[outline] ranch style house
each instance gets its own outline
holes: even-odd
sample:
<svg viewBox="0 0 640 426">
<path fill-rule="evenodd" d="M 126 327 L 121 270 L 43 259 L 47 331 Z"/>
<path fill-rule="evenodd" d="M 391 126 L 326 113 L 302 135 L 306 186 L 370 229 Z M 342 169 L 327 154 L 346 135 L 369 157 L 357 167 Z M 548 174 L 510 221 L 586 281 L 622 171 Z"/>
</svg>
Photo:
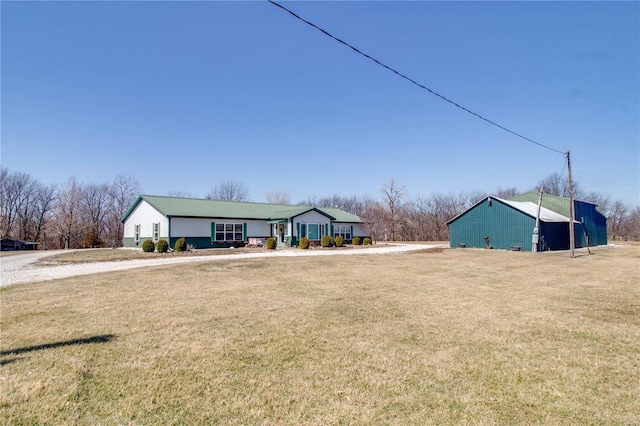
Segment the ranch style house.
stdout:
<svg viewBox="0 0 640 426">
<path fill-rule="evenodd" d="M 297 246 L 300 238 L 306 237 L 312 242 L 319 241 L 324 236 L 342 236 L 347 244 L 356 236 L 361 237 L 368 236 L 364 224 L 360 217 L 337 208 L 323 208 L 308 206 L 226 201 L 146 195 L 140 195 L 122 219 L 124 226 L 123 247 L 138 247 L 148 238 L 156 242 L 161 239 L 166 240 L 172 248 L 178 238 L 185 238 L 187 243 L 195 248 L 242 247 L 249 244 L 260 244 L 270 237 L 274 237 L 279 246 Z"/>
</svg>

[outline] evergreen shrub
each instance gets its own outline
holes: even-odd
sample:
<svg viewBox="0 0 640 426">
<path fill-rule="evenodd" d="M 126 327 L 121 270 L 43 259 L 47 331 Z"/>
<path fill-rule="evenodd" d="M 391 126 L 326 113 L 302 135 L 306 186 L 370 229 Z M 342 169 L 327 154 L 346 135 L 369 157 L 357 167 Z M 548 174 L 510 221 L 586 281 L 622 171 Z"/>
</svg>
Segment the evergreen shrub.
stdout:
<svg viewBox="0 0 640 426">
<path fill-rule="evenodd" d="M 324 247 L 332 247 L 333 245 L 333 240 L 331 236 L 323 236 L 321 239 L 321 246 Z"/>
<path fill-rule="evenodd" d="M 275 238 L 271 237 L 267 238 L 265 247 L 268 249 L 273 250 L 271 249 L 276 249 L 276 242 Z"/>
<path fill-rule="evenodd" d="M 163 239 L 160 239 L 156 244 L 156 249 L 158 253 L 165 253 L 168 251 L 169 247 L 169 245 L 167 241 Z"/>
<path fill-rule="evenodd" d="M 344 243 L 344 238 L 340 235 L 335 238 L 335 246 L 338 247 L 343 247 Z"/>
<path fill-rule="evenodd" d="M 358 237 L 353 237 L 352 241 L 352 245 L 357 246 L 355 245 L 360 245 L 360 238 Z"/>
<path fill-rule="evenodd" d="M 155 248 L 155 245 L 152 240 L 148 239 L 143 242 L 141 247 L 142 247 L 143 252 L 149 253 L 154 252 Z"/>
<path fill-rule="evenodd" d="M 363 244 L 366 245 L 371 245 L 372 241 L 371 242 L 371 238 L 367 237 L 366 236 L 363 240 Z"/>
<path fill-rule="evenodd" d="M 178 238 L 180 239 L 176 240 L 174 247 L 174 250 L 177 252 L 181 252 L 186 251 L 187 246 L 185 238 Z"/>
<path fill-rule="evenodd" d="M 309 247 L 309 239 L 306 237 L 302 237 L 299 242 L 299 245 L 300 249 L 308 249 Z"/>
</svg>

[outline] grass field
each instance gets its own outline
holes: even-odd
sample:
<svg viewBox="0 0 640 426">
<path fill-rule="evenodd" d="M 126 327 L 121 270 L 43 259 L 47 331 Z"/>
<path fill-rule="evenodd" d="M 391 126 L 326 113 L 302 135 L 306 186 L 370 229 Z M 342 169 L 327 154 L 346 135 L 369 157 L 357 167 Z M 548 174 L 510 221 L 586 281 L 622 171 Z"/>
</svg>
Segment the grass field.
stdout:
<svg viewBox="0 0 640 426">
<path fill-rule="evenodd" d="M 640 245 L 594 249 L 593 256 L 581 251 L 574 260 L 565 253 L 522 253 L 463 249 L 381 255 L 251 259 L 150 268 L 0 288 L 0 423 L 15 425 L 54 424 L 102 425 L 213 424 L 237 425 L 442 424 L 575 424 L 640 425 Z"/>
</svg>

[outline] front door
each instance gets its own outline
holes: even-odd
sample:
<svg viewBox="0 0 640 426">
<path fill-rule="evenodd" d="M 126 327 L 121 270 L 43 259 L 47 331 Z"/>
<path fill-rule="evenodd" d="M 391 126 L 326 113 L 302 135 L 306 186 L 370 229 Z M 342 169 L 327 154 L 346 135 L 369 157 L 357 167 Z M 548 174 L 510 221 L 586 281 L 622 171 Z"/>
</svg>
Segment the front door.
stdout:
<svg viewBox="0 0 640 426">
<path fill-rule="evenodd" d="M 317 224 L 308 224 L 308 239 L 311 240 L 319 240 L 319 225 Z"/>
</svg>

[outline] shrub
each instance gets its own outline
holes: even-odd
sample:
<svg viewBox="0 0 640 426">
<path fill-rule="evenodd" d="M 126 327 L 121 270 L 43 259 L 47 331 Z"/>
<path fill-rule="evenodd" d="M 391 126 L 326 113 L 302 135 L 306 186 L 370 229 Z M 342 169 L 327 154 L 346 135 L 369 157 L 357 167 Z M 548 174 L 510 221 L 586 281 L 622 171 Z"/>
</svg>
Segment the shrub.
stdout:
<svg viewBox="0 0 640 426">
<path fill-rule="evenodd" d="M 180 239 L 176 240 L 174 247 L 174 250 L 177 252 L 181 252 L 186 251 L 187 247 L 186 240 L 185 238 L 178 238 Z"/>
<path fill-rule="evenodd" d="M 169 245 L 167 241 L 163 239 L 160 239 L 156 244 L 156 249 L 158 253 L 165 253 L 168 251 Z"/>
<path fill-rule="evenodd" d="M 309 239 L 306 237 L 302 237 L 299 242 L 299 245 L 300 249 L 308 249 L 309 247 Z"/>
<path fill-rule="evenodd" d="M 267 238 L 265 247 L 268 249 L 275 249 L 276 247 L 276 242 L 275 238 L 271 237 L 269 238 Z"/>
<path fill-rule="evenodd" d="M 147 253 L 154 252 L 155 248 L 155 245 L 153 241 L 149 239 L 146 239 L 142 244 L 142 250 Z"/>
<path fill-rule="evenodd" d="M 343 247 L 344 243 L 344 241 L 343 237 L 339 235 L 335 239 L 335 246 L 338 247 Z"/>
<path fill-rule="evenodd" d="M 360 243 L 360 238 L 358 237 L 354 237 L 352 240 L 352 245 L 359 245 Z"/>
<path fill-rule="evenodd" d="M 363 244 L 366 245 L 371 245 L 371 238 L 367 237 L 366 236 L 363 240 Z"/>
<path fill-rule="evenodd" d="M 331 236 L 323 236 L 321 239 L 321 246 L 324 247 L 332 247 L 333 245 L 333 240 Z"/>
</svg>

